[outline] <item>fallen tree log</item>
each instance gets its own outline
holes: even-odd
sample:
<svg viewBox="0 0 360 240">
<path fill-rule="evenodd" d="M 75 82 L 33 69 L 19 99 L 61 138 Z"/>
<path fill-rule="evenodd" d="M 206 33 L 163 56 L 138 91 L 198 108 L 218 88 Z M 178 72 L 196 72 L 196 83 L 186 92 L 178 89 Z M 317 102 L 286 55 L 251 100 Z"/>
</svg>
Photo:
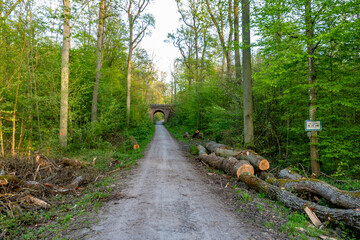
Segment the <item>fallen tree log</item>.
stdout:
<svg viewBox="0 0 360 240">
<path fill-rule="evenodd" d="M 303 176 L 293 171 L 288 168 L 284 168 L 286 169 L 282 169 L 279 173 L 278 176 L 280 179 L 284 179 L 297 180 L 304 178 Z"/>
<path fill-rule="evenodd" d="M 204 147 L 201 145 L 197 145 L 198 154 L 201 155 L 208 155 L 206 151 L 205 147 Z"/>
<path fill-rule="evenodd" d="M 207 150 L 211 153 L 216 152 L 216 149 L 220 148 L 223 149 L 230 149 L 232 148 L 223 144 L 217 143 L 213 141 L 211 141 L 207 143 L 205 147 L 206 147 Z"/>
<path fill-rule="evenodd" d="M 309 178 L 305 178 L 296 180 L 280 179 L 272 178 L 270 177 L 265 181 L 279 187 L 284 188 L 289 191 L 298 193 L 307 192 L 315 194 L 320 196 L 326 199 L 335 205 L 343 208 L 356 209 L 360 209 L 360 192 L 354 192 L 341 190 L 323 181 L 317 179 Z"/>
<path fill-rule="evenodd" d="M 29 188 L 38 190 L 45 189 L 49 191 L 55 192 L 58 193 L 67 193 L 75 191 L 80 185 L 88 182 L 88 179 L 85 178 L 81 176 L 80 176 L 76 178 L 70 184 L 65 187 L 62 187 L 54 185 L 49 183 L 45 183 L 43 184 L 39 182 L 35 181 L 25 181 L 23 182 L 23 186 Z"/>
<path fill-rule="evenodd" d="M 276 186 L 270 184 L 253 175 L 246 173 L 244 173 L 239 176 L 239 179 L 245 183 L 251 188 L 259 192 L 266 193 L 271 199 L 276 200 L 282 202 L 286 206 L 295 210 L 303 212 L 305 207 L 309 207 L 313 211 L 314 211 L 321 220 L 326 221 L 338 221 L 342 222 L 346 225 L 351 226 L 360 231 L 360 209 L 334 209 L 319 205 L 315 203 L 308 201 L 302 199 L 293 194 L 288 191 Z"/>
<path fill-rule="evenodd" d="M 269 161 L 260 155 L 255 152 L 251 150 L 242 150 L 236 157 L 237 159 L 241 159 L 249 161 L 254 167 L 256 170 L 260 170 L 263 171 L 268 170 L 270 166 Z"/>
<path fill-rule="evenodd" d="M 237 177 L 239 177 L 241 173 L 242 173 L 246 172 L 250 174 L 254 174 L 254 169 L 252 165 L 248 162 L 243 160 L 240 160 L 240 161 L 235 158 L 231 157 L 229 158 L 225 158 L 217 156 L 213 153 L 209 155 L 200 155 L 198 158 L 202 161 L 210 165 L 211 166 L 221 170 L 223 170 L 227 173 Z"/>
<path fill-rule="evenodd" d="M 130 139 L 134 150 L 141 148 L 140 147 L 140 146 L 135 138 L 136 137 L 130 136 Z"/>
<path fill-rule="evenodd" d="M 65 166 L 80 167 L 85 166 L 89 166 L 93 165 L 94 162 L 93 160 L 93 163 L 87 162 L 85 162 L 77 160 L 66 158 L 62 158 L 61 161 Z"/>
<path fill-rule="evenodd" d="M 239 151 L 226 149 L 221 148 L 217 148 L 215 151 L 216 155 L 223 157 L 237 157 L 237 154 L 238 156 L 240 152 Z"/>
</svg>

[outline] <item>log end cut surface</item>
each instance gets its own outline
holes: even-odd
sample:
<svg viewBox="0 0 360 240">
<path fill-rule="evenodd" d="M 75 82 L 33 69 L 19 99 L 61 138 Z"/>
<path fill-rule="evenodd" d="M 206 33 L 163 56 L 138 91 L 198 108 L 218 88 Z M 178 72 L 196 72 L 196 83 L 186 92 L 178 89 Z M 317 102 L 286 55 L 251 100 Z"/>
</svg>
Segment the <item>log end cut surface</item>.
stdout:
<svg viewBox="0 0 360 240">
<path fill-rule="evenodd" d="M 268 161 L 269 160 L 264 159 L 260 161 L 259 165 L 259 169 L 263 171 L 265 171 L 269 169 L 270 165 Z"/>
</svg>

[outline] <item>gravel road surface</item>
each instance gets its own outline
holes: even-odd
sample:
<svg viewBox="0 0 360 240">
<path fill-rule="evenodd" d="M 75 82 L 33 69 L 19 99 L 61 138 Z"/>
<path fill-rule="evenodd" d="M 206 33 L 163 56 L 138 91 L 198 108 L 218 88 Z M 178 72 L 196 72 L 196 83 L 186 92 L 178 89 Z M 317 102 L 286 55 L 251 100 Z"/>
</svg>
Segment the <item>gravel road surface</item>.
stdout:
<svg viewBox="0 0 360 240">
<path fill-rule="evenodd" d="M 189 160 L 185 156 L 180 146 L 171 136 L 163 125 L 157 123 L 155 135 L 143 159 L 139 160 L 139 166 L 133 175 L 128 178 L 127 188 L 121 193 L 125 196 L 118 200 L 113 201 L 106 205 L 106 210 L 100 214 L 100 219 L 98 223 L 83 231 L 78 237 L 82 239 L 99 239 L 149 240 L 153 239 L 160 240 L 181 239 L 188 240 L 197 239 L 201 240 L 212 239 L 272 239 L 266 233 L 254 230 L 252 226 L 245 225 L 220 199 L 217 195 L 211 192 L 202 179 L 203 177 L 193 167 Z"/>
</svg>

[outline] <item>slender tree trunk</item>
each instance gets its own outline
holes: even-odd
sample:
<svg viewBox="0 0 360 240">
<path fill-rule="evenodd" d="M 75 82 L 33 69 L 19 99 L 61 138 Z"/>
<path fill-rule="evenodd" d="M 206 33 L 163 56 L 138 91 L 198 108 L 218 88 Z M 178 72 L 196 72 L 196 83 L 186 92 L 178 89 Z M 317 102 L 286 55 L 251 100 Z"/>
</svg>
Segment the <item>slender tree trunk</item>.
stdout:
<svg viewBox="0 0 360 240">
<path fill-rule="evenodd" d="M 17 107 L 18 95 L 20 83 L 21 82 L 19 82 L 17 87 L 15 101 L 13 113 L 12 123 L 13 121 L 12 138 L 12 157 L 15 157 L 16 155 L 15 147 L 16 141 L 15 136 L 16 138 L 16 111 Z M 19 77 L 20 78 L 20 74 Z M 18 80 L 20 81 L 20 79 Z"/>
<path fill-rule="evenodd" d="M 60 121 L 59 142 L 61 146 L 66 147 L 67 146 L 68 110 L 69 80 L 69 62 L 70 40 L 70 15 L 71 5 L 70 0 L 64 0 L 64 14 L 63 37 L 62 61 L 61 72 L 61 88 L 60 117 Z"/>
<path fill-rule="evenodd" d="M 96 69 L 95 84 L 93 90 L 92 107 L 91 118 L 91 122 L 96 122 L 97 120 L 97 112 L 98 96 L 99 86 L 101 78 L 102 60 L 104 32 L 105 12 L 105 8 L 106 0 L 101 0 L 99 10 L 99 22 L 98 26 L 97 43 L 97 52 Z"/>
<path fill-rule="evenodd" d="M 314 121 L 316 118 L 316 102 L 317 96 L 314 84 L 315 84 L 316 80 L 315 64 L 314 60 L 314 56 L 315 48 L 313 43 L 314 37 L 314 28 L 312 16 L 312 10 L 311 1 L 307 1 L 305 6 L 306 12 L 306 16 L 305 20 L 307 40 L 308 67 L 309 99 L 310 100 L 309 109 L 310 120 Z M 311 131 L 310 142 L 310 149 L 311 165 L 312 173 L 320 174 L 320 162 L 318 161 L 319 157 L 318 148 L 317 143 L 318 145 L 317 132 L 315 131 Z"/>
<path fill-rule="evenodd" d="M 132 38 L 131 36 L 130 41 L 128 54 L 127 65 L 127 95 L 126 100 L 127 115 L 126 117 L 128 125 L 130 122 L 131 101 L 131 82 L 132 58 L 132 53 L 133 49 L 132 42 Z"/>
<path fill-rule="evenodd" d="M 3 137 L 2 126 L 2 111 L 0 108 L 0 137 L 1 153 L 1 157 L 4 157 L 5 156 L 4 149 Z"/>
<path fill-rule="evenodd" d="M 250 36 L 250 0 L 242 0 L 242 38 L 244 46 L 243 49 L 243 66 L 242 64 L 243 72 L 243 93 L 244 115 L 244 141 L 245 145 L 253 146 L 254 142 L 254 136 L 253 115 L 253 108 L 252 85 L 252 81 L 251 77 L 252 73 L 251 68 L 251 50 L 250 45 L 251 41 Z"/>
<path fill-rule="evenodd" d="M 236 82 L 240 84 L 241 82 L 241 67 L 240 48 L 240 40 L 239 21 L 239 1 L 241 0 L 234 0 L 234 34 L 235 54 L 235 70 Z"/>
</svg>

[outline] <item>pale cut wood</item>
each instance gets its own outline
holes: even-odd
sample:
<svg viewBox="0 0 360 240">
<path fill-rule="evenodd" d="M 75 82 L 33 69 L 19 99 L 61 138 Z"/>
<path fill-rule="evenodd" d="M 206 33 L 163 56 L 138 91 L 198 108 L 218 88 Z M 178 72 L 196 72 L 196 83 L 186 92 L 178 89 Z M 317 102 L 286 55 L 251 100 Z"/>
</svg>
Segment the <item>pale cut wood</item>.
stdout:
<svg viewBox="0 0 360 240">
<path fill-rule="evenodd" d="M 300 198 L 288 191 L 279 187 L 270 184 L 260 179 L 253 175 L 246 173 L 244 173 L 239 176 L 239 179 L 245 183 L 251 188 L 259 192 L 266 193 L 271 199 L 276 200 L 282 202 L 286 206 L 295 210 L 299 211 L 303 211 L 304 207 L 308 207 L 316 213 L 320 220 L 327 221 L 342 221 L 345 225 L 354 227 L 355 229 L 360 230 L 360 211 L 352 209 L 336 209 L 325 207 L 309 201 L 304 200 Z"/>
<path fill-rule="evenodd" d="M 205 147 L 204 147 L 201 145 L 197 145 L 197 148 L 199 155 L 208 155 L 206 151 Z"/>
<path fill-rule="evenodd" d="M 85 162 L 77 160 L 67 158 L 63 158 L 62 157 L 61 162 L 65 165 L 76 167 L 88 166 L 93 165 L 93 163 Z"/>
<path fill-rule="evenodd" d="M 320 221 L 316 215 L 310 208 L 306 207 L 305 206 L 304 210 L 309 217 L 312 222 L 313 223 L 315 227 L 320 228 L 324 227 L 323 226 L 322 222 Z"/>
<path fill-rule="evenodd" d="M 32 196 L 32 195 L 29 194 L 25 196 L 24 199 L 25 200 L 29 201 L 29 202 L 39 206 L 43 208 L 50 208 L 51 206 L 50 204 L 42 200 Z"/>
</svg>

